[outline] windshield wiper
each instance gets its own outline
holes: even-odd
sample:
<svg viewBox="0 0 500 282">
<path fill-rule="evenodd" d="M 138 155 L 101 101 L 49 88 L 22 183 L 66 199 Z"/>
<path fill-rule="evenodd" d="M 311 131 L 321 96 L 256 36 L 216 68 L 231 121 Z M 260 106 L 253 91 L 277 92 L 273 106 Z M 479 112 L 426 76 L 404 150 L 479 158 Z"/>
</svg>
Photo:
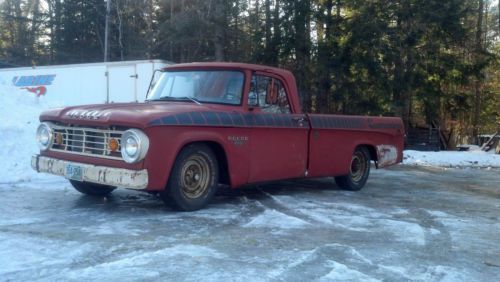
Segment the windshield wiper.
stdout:
<svg viewBox="0 0 500 282">
<path fill-rule="evenodd" d="M 183 99 L 188 99 L 195 103 L 199 105 L 202 105 L 201 101 L 200 103 L 198 99 L 191 97 L 186 96 L 184 97 L 178 97 L 182 99 L 185 98 Z"/>
<path fill-rule="evenodd" d="M 188 100 L 193 102 L 199 105 L 202 105 L 202 103 L 198 100 L 195 98 L 186 96 L 178 97 L 165 96 L 155 99 L 148 100 L 151 101 L 172 100 Z"/>
</svg>

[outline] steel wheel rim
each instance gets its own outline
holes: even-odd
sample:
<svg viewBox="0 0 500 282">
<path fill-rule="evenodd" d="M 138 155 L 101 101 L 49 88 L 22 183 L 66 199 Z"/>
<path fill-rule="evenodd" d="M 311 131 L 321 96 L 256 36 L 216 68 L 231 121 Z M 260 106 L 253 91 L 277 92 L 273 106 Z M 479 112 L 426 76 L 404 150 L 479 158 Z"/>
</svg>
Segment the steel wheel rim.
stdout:
<svg viewBox="0 0 500 282">
<path fill-rule="evenodd" d="M 358 182 L 363 178 L 365 170 L 366 170 L 366 162 L 364 157 L 361 153 L 357 152 L 353 155 L 351 162 L 350 170 L 350 174 L 353 182 Z"/>
<path fill-rule="evenodd" d="M 204 194 L 207 190 L 209 186 L 211 172 L 210 165 L 207 159 L 203 156 L 199 154 L 195 154 L 190 157 L 184 164 L 181 169 L 181 185 L 183 194 L 188 198 L 193 199 L 197 198 Z"/>
</svg>

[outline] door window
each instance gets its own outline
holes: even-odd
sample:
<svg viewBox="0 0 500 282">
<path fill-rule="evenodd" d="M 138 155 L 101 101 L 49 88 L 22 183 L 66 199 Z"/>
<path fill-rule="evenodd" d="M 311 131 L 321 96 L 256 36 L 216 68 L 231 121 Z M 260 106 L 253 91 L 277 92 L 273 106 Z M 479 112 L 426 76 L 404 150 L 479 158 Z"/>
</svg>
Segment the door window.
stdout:
<svg viewBox="0 0 500 282">
<path fill-rule="evenodd" d="M 251 106 L 258 106 L 261 110 L 263 112 L 281 114 L 287 114 L 291 113 L 289 103 L 287 98 L 287 94 L 283 85 L 280 80 L 271 77 L 259 75 L 254 75 L 252 78 L 251 86 L 249 94 L 248 103 Z"/>
</svg>

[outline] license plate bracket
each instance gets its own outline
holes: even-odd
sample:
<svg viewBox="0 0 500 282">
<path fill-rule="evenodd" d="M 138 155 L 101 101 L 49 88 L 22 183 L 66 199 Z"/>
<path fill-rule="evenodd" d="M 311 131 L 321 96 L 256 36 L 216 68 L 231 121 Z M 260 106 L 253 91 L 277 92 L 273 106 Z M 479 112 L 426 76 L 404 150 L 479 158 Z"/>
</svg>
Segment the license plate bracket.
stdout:
<svg viewBox="0 0 500 282">
<path fill-rule="evenodd" d="M 67 164 L 65 170 L 65 174 L 66 178 L 79 181 L 83 181 L 83 170 L 81 166 L 72 164 Z"/>
</svg>

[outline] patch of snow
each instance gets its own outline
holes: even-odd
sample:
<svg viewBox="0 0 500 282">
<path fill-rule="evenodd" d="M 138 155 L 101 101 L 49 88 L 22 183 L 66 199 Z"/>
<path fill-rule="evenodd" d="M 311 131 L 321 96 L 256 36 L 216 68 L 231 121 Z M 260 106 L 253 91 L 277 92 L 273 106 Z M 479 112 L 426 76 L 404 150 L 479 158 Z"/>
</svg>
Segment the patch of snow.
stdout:
<svg viewBox="0 0 500 282">
<path fill-rule="evenodd" d="M 201 272 L 197 275 L 204 276 L 206 269 L 205 265 L 213 259 L 224 259 L 226 255 L 207 247 L 199 245 L 183 244 L 173 246 L 154 251 L 138 251 L 124 254 L 122 257 L 115 260 L 94 265 L 81 269 L 77 269 L 64 275 L 70 279 L 79 280 L 92 280 L 96 277 L 107 278 L 114 281 L 117 277 L 136 277 L 140 274 L 141 280 L 148 278 L 160 278 L 160 270 L 165 270 L 165 268 L 173 268 L 178 271 L 189 268 L 182 264 L 187 263 L 193 268 L 195 264 L 203 266 L 195 270 Z M 166 260 L 172 261 L 166 265 L 158 265 L 158 271 L 145 269 L 145 266 L 153 265 Z"/>
<path fill-rule="evenodd" d="M 34 216 L 30 216 L 32 217 L 24 218 L 1 218 L 0 221 L 0 227 L 14 225 L 33 224 L 43 222 L 44 220 L 42 217 L 38 218 Z"/>
<path fill-rule="evenodd" d="M 215 220 L 219 223 L 228 223 L 235 220 L 238 220 L 241 216 L 239 213 L 229 212 L 226 210 L 230 208 L 228 204 L 226 208 L 215 207 L 211 207 L 206 209 L 204 209 L 189 213 L 187 216 L 188 217 L 207 218 L 205 219 Z"/>
<path fill-rule="evenodd" d="M 347 229 L 351 231 L 366 232 L 371 232 L 375 231 L 382 232 L 387 232 L 394 236 L 395 241 L 419 245 L 425 245 L 425 233 L 426 229 L 416 223 L 392 219 L 375 217 L 371 215 L 362 215 L 351 214 L 349 215 L 334 215 L 331 225 L 338 228 Z"/>
<path fill-rule="evenodd" d="M 391 213 L 392 215 L 396 215 L 400 216 L 407 215 L 410 213 L 408 209 L 400 208 L 394 208 Z"/>
<path fill-rule="evenodd" d="M 134 255 L 128 254 L 126 258 L 114 261 L 101 264 L 101 266 L 112 267 L 116 267 L 144 265 L 149 263 L 155 260 L 155 257 L 181 257 L 179 256 L 189 257 L 193 259 L 200 258 L 216 258 L 221 259 L 225 257 L 225 255 L 217 251 L 207 247 L 199 245 L 181 244 L 151 252 L 146 252 L 142 251 L 138 252 Z"/>
<path fill-rule="evenodd" d="M 465 281 L 478 280 L 473 278 L 474 276 L 469 275 L 460 269 L 455 268 L 451 267 L 438 265 L 415 269 L 414 267 L 389 265 L 378 265 L 379 268 L 384 270 L 392 272 L 401 276 L 400 280 L 417 281 Z"/>
<path fill-rule="evenodd" d="M 377 215 L 375 216 L 382 215 L 379 213 L 374 209 L 370 207 L 364 206 L 359 204 L 347 203 L 335 203 L 333 208 L 337 209 L 347 211 L 350 213 L 357 214 L 364 214 Z"/>
<path fill-rule="evenodd" d="M 58 103 L 53 103 L 41 102 L 35 95 L 10 86 L 5 81 L 0 81 L 0 131 L 2 135 L 0 139 L 0 160 L 0 178 L 2 183 L 8 183 L 33 180 L 34 178 L 39 179 L 47 177 L 33 171 L 30 164 L 32 155 L 39 152 L 35 139 L 36 128 L 38 127 L 39 116 L 41 112 L 50 108 L 62 106 Z"/>
<path fill-rule="evenodd" d="M 287 229 L 302 228 L 310 224 L 301 219 L 284 214 L 273 209 L 268 209 L 263 212 L 244 225 L 242 227 L 255 227 L 274 228 Z"/>
<path fill-rule="evenodd" d="M 384 271 L 388 271 L 399 275 L 403 278 L 408 281 L 413 280 L 415 280 L 415 276 L 414 278 L 413 276 L 408 274 L 408 270 L 407 267 L 402 266 L 390 265 L 385 265 L 381 264 L 377 266 Z"/>
<path fill-rule="evenodd" d="M 468 148 L 468 151 L 480 151 L 481 149 L 481 147 L 477 145 L 469 144 L 462 144 L 457 147 L 465 148 Z"/>
<path fill-rule="evenodd" d="M 145 231 L 138 229 L 131 228 L 127 224 L 123 224 L 123 222 L 106 222 L 97 226 L 94 225 L 82 228 L 81 227 L 81 231 L 84 232 L 95 235 L 103 235 L 126 234 L 130 236 L 139 236 L 145 233 Z"/>
<path fill-rule="evenodd" d="M 442 218 L 450 217 L 450 215 L 446 213 L 441 211 L 431 210 L 427 210 L 428 213 L 433 216 L 438 217 L 444 217 Z"/>
<path fill-rule="evenodd" d="M 452 267 L 445 266 L 439 265 L 434 266 L 429 266 L 426 273 L 422 274 L 419 278 L 424 281 L 436 281 L 438 280 L 443 282 L 466 281 L 471 281 L 472 277 L 463 271 L 463 270 Z"/>
<path fill-rule="evenodd" d="M 327 244 L 326 247 L 329 247 L 340 250 L 344 250 L 348 253 L 350 258 L 357 260 L 361 262 L 369 265 L 373 265 L 373 261 L 369 259 L 363 255 L 357 250 L 354 247 L 347 245 L 336 243 L 332 243 L 334 244 Z"/>
<path fill-rule="evenodd" d="M 281 265 L 278 261 L 273 261 L 276 265 L 273 270 L 268 273 L 268 277 L 272 280 L 284 280 L 282 281 L 295 280 L 283 274 L 299 271 L 306 268 L 307 269 L 315 268 L 317 273 L 328 273 L 318 279 L 322 281 L 338 280 L 347 281 L 365 281 L 363 280 L 374 281 L 369 279 L 371 277 L 352 268 L 351 265 L 368 265 L 373 266 L 372 261 L 367 258 L 351 246 L 337 243 L 325 244 L 309 250 L 300 251 L 296 248 L 293 253 L 284 252 L 281 258 L 288 258 Z M 348 261 L 337 262 L 332 256 L 341 258 L 345 256 L 349 257 Z M 301 280 L 308 281 L 312 279 L 302 277 Z"/>
<path fill-rule="evenodd" d="M 295 268 L 303 264 L 305 264 L 311 262 L 315 259 L 317 258 L 317 252 L 318 248 L 315 248 L 315 249 L 304 251 L 294 253 L 290 263 L 276 267 L 268 273 L 268 276 L 273 279 L 279 278 L 285 271 Z"/>
<path fill-rule="evenodd" d="M 425 245 L 425 229 L 420 226 L 419 224 L 402 221 L 387 219 L 381 219 L 376 223 L 384 230 L 386 230 L 392 233 L 396 236 L 398 241 L 403 242 L 420 245 Z"/>
<path fill-rule="evenodd" d="M 438 230 L 434 228 L 430 228 L 429 230 L 432 236 L 433 235 L 437 235 L 441 234 L 441 231 Z"/>
<path fill-rule="evenodd" d="M 68 258 L 76 260 L 93 250 L 91 244 L 72 241 L 67 242 L 55 239 L 41 238 L 34 238 L 33 236 L 18 234 L 15 237 L 5 232 L 5 235 L 0 235 L 0 259 L 1 257 L 0 277 L 6 278 L 11 275 L 17 275 L 15 280 L 26 280 L 21 277 L 31 280 L 36 277 L 44 276 L 39 271 L 39 267 L 54 267 L 54 272 L 57 272 L 56 267 L 67 262 Z"/>
<path fill-rule="evenodd" d="M 350 268 L 343 264 L 331 260 L 327 262 L 332 269 L 328 274 L 327 274 L 319 279 L 321 281 L 381 281 L 378 279 L 376 279 L 361 272 L 354 269 Z"/>
<path fill-rule="evenodd" d="M 307 216 L 316 221 L 327 224 L 331 224 L 334 222 L 326 215 L 328 214 L 328 210 L 324 209 L 319 210 L 317 209 L 311 209 L 299 208 L 301 209 L 297 209 L 297 211 Z"/>
<path fill-rule="evenodd" d="M 498 246 L 498 231 L 493 237 L 489 234 L 478 233 L 477 230 L 493 230 L 493 232 L 500 230 L 500 222 L 486 218 L 482 218 L 478 217 L 472 218 L 456 217 L 452 216 L 445 218 L 439 218 L 435 220 L 441 224 L 442 224 L 454 243 L 452 248 L 455 250 L 482 250 L 483 255 L 492 255 L 498 258 L 498 252 L 495 252 Z"/>
<path fill-rule="evenodd" d="M 488 153 L 483 151 L 447 151 L 433 152 L 423 151 L 405 150 L 404 153 L 403 164 L 407 165 L 426 166 L 451 167 L 491 167 L 500 168 L 500 155 Z"/>
</svg>

